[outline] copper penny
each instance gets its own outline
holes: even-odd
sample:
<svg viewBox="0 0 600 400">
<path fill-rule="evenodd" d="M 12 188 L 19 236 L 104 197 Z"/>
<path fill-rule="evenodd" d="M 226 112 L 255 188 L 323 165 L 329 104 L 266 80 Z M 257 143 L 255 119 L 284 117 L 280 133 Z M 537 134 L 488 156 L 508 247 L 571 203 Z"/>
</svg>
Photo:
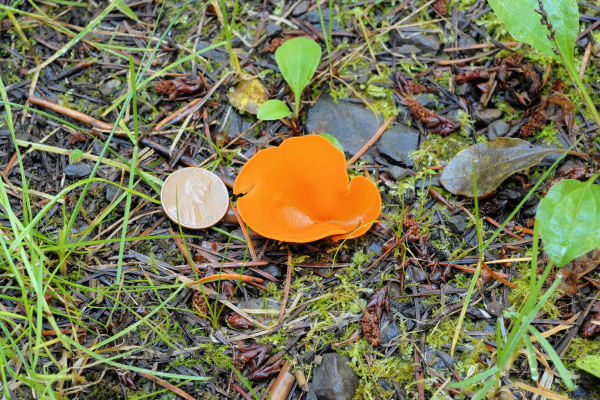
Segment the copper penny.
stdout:
<svg viewBox="0 0 600 400">
<path fill-rule="evenodd" d="M 171 174 L 164 182 L 161 192 L 161 204 L 168 218 L 186 228 L 191 229 L 201 229 L 209 227 L 220 221 L 228 210 L 229 198 L 225 184 L 213 173 L 202 168 L 190 167 L 181 169 Z"/>
</svg>

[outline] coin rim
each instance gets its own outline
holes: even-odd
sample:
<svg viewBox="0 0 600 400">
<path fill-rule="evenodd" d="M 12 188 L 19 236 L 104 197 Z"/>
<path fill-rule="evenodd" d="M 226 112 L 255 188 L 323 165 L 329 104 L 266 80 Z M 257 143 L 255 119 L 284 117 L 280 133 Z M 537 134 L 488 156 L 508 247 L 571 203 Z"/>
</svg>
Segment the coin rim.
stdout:
<svg viewBox="0 0 600 400">
<path fill-rule="evenodd" d="M 195 167 L 186 167 L 178 170 L 170 174 L 164 181 L 161 190 L 161 205 L 165 214 L 170 220 L 176 224 L 180 225 L 185 228 L 194 230 L 205 229 L 215 225 L 225 216 L 229 207 L 228 203 L 226 208 L 224 206 L 224 211 L 216 221 L 210 224 L 206 225 L 190 225 L 182 223 L 177 220 L 176 216 L 172 216 L 169 212 L 165 206 L 164 201 L 164 191 L 170 179 L 175 175 L 179 173 L 186 173 L 186 171 L 194 170 L 198 170 L 207 176 L 214 178 L 218 181 L 218 185 L 225 193 L 228 200 L 229 198 L 229 194 L 225 185 L 219 177 L 214 173 L 203 168 Z"/>
</svg>

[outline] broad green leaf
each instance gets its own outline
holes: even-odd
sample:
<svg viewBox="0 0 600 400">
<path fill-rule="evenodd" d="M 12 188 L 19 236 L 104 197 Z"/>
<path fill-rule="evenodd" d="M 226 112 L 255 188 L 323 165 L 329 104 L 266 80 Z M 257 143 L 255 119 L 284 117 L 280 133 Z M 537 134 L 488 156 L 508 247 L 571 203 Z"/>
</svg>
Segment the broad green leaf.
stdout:
<svg viewBox="0 0 600 400">
<path fill-rule="evenodd" d="M 539 9 L 538 0 L 487 0 L 497 16 L 505 23 L 510 34 L 517 40 L 531 45 L 541 52 L 556 59 L 558 58 L 553 49 L 557 47 L 555 43 L 548 38 L 549 32 L 546 26 L 542 25 L 540 15 L 535 11 Z M 558 47 L 565 58 L 565 62 L 573 61 L 573 51 L 579 28 L 578 19 L 579 19 L 578 8 L 576 0 L 543 0 L 543 4 L 549 20 L 555 30 Z"/>
<path fill-rule="evenodd" d="M 300 96 L 303 90 L 309 83 L 321 59 L 321 47 L 314 41 L 304 37 L 296 37 L 285 42 L 276 50 L 275 57 L 278 65 L 284 78 L 294 93 L 297 115 Z"/>
<path fill-rule="evenodd" d="M 577 367 L 599 378 L 600 378 L 600 356 L 594 355 L 590 355 L 580 359 L 578 359 L 575 364 Z"/>
<path fill-rule="evenodd" d="M 320 136 L 322 136 L 328 140 L 330 142 L 343 153 L 344 152 L 343 147 L 339 141 L 332 135 L 328 133 L 321 133 Z"/>
<path fill-rule="evenodd" d="M 498 138 L 491 141 L 472 145 L 457 154 L 444 169 L 441 178 L 441 183 L 446 189 L 454 194 L 459 194 L 470 197 L 474 197 L 473 172 L 472 163 L 475 162 L 475 169 L 477 180 L 477 194 L 481 196 L 490 193 L 495 189 L 507 178 L 517 172 L 536 165 L 547 155 L 562 151 L 559 149 L 535 146 L 525 140 L 514 138 Z"/>
<path fill-rule="evenodd" d="M 559 266 L 563 266 L 572 260 L 600 246 L 600 186 L 592 183 L 596 176 L 585 183 L 570 179 L 564 179 L 554 185 L 540 202 L 537 211 L 536 218 L 539 222 L 540 235 L 544 245 L 544 249 L 550 260 Z"/>
<path fill-rule="evenodd" d="M 290 116 L 291 112 L 287 106 L 284 102 L 276 99 L 272 99 L 274 100 L 269 100 L 263 103 L 258 110 L 257 114 L 257 118 L 261 120 L 276 120 Z"/>
<path fill-rule="evenodd" d="M 116 0 L 116 7 L 126 16 L 131 19 L 136 21 L 138 20 L 137 16 L 133 10 L 122 0 Z"/>
</svg>

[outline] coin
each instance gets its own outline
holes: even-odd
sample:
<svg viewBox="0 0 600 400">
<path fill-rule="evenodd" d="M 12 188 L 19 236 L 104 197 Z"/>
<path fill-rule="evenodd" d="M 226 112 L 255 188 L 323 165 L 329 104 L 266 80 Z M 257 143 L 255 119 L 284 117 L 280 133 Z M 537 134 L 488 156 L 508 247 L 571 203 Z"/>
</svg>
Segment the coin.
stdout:
<svg viewBox="0 0 600 400">
<path fill-rule="evenodd" d="M 228 210 L 229 198 L 227 190 L 223 182 L 213 173 L 202 168 L 188 167 L 179 170 L 171 174 L 164 182 L 161 192 L 161 204 L 168 218 L 186 228 L 191 229 L 201 229 L 209 227 L 220 221 Z"/>
</svg>

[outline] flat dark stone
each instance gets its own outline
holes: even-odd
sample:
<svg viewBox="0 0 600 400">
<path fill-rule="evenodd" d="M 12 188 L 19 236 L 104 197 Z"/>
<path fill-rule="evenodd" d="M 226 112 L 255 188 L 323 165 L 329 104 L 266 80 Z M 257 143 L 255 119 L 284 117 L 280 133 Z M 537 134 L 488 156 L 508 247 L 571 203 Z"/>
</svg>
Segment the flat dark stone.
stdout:
<svg viewBox="0 0 600 400">
<path fill-rule="evenodd" d="M 309 133 L 319 134 L 322 133 L 328 133 L 334 136 L 340 143 L 346 153 L 352 156 L 358 152 L 362 147 L 376 132 L 378 128 L 383 122 L 383 117 L 379 114 L 379 118 L 369 109 L 363 105 L 346 101 L 340 100 L 336 104 L 332 98 L 328 95 L 322 95 L 308 112 L 306 123 L 306 128 Z M 366 154 L 365 158 L 370 161 L 374 158 L 375 154 L 374 150 L 370 149 Z"/>
<path fill-rule="evenodd" d="M 415 129 L 404 125 L 394 125 L 383 134 L 378 143 L 377 148 L 381 155 L 382 155 L 394 163 L 410 167 L 414 164 L 413 160 L 409 157 L 409 153 L 418 149 L 420 132 Z"/>
<path fill-rule="evenodd" d="M 313 380 L 309 386 L 314 397 L 308 396 L 309 399 L 328 400 L 352 400 L 359 383 L 358 378 L 352 369 L 348 364 L 349 358 L 337 353 L 325 353 L 321 365 L 315 368 Z"/>
<path fill-rule="evenodd" d="M 92 170 L 91 166 L 87 164 L 82 162 L 77 162 L 79 163 L 70 164 L 64 168 L 64 173 L 67 177 L 74 178 L 82 178 L 87 177 L 91 174 Z"/>
<path fill-rule="evenodd" d="M 441 42 L 436 34 L 428 34 L 420 32 L 406 32 L 397 30 L 391 31 L 391 37 L 392 43 L 396 46 L 401 46 L 406 44 L 415 46 L 416 47 L 425 53 L 437 53 L 441 46 Z"/>
</svg>

